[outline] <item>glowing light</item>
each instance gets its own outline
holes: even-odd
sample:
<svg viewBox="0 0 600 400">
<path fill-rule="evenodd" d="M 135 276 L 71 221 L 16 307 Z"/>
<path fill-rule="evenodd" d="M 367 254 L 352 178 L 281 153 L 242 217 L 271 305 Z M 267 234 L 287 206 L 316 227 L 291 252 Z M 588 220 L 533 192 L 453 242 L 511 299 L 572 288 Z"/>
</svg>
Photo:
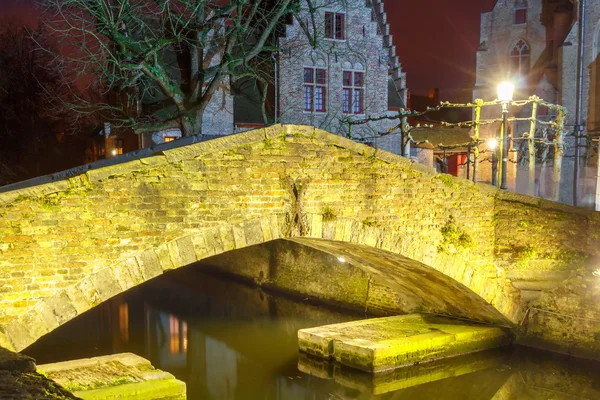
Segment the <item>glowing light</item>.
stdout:
<svg viewBox="0 0 600 400">
<path fill-rule="evenodd" d="M 487 143 L 489 149 L 494 150 L 496 149 L 498 143 L 496 139 L 489 139 Z"/>
<path fill-rule="evenodd" d="M 497 88 L 498 94 L 498 100 L 502 101 L 503 102 L 508 102 L 512 101 L 513 97 L 514 89 L 515 88 L 513 83 L 509 82 L 504 82 L 500 84 L 499 84 Z"/>
<path fill-rule="evenodd" d="M 114 149 L 112 151 L 113 156 L 116 156 L 117 155 L 117 151 L 118 150 Z"/>
<path fill-rule="evenodd" d="M 338 257 L 338 261 L 342 262 L 342 263 L 346 262 L 345 258 L 341 257 Z"/>
</svg>

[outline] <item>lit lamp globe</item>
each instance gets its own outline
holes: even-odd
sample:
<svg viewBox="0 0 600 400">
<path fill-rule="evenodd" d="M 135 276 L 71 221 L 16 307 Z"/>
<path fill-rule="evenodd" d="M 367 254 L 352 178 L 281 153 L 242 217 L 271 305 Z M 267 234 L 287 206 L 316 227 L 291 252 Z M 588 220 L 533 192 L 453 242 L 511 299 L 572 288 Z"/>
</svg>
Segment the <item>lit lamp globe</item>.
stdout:
<svg viewBox="0 0 600 400">
<path fill-rule="evenodd" d="M 508 82 L 504 82 L 500 84 L 499 84 L 497 88 L 498 96 L 498 100 L 502 102 L 508 102 L 512 101 L 513 97 L 514 89 L 515 88 L 513 83 Z"/>
<path fill-rule="evenodd" d="M 497 140 L 495 139 L 491 139 L 487 141 L 488 148 L 491 150 L 495 150 L 497 146 Z"/>
</svg>

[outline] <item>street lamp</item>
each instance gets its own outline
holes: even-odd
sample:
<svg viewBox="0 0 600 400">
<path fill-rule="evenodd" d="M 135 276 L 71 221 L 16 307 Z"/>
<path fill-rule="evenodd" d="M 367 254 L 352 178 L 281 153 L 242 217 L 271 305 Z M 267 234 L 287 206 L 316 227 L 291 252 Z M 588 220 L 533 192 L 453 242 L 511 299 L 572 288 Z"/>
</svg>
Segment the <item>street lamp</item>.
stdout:
<svg viewBox="0 0 600 400">
<path fill-rule="evenodd" d="M 497 153 L 496 149 L 497 145 L 498 144 L 496 139 L 490 139 L 487 143 L 488 147 L 492 152 L 492 184 L 493 186 L 497 186 L 497 165 L 498 161 L 497 158 Z"/>
<path fill-rule="evenodd" d="M 510 139 L 507 131 L 508 125 L 508 104 L 513 100 L 514 84 L 507 82 L 502 82 L 498 87 L 498 99 L 502 104 L 502 110 L 503 120 L 500 141 L 502 157 L 501 180 L 501 189 L 507 189 L 507 172 L 508 150 Z"/>
</svg>

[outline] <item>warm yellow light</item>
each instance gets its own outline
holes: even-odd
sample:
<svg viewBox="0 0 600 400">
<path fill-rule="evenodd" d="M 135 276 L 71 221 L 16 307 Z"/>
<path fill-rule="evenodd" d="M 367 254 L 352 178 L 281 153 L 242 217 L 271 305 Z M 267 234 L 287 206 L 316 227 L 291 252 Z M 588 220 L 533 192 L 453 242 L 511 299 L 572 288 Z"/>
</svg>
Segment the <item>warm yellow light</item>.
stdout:
<svg viewBox="0 0 600 400">
<path fill-rule="evenodd" d="M 498 100 L 502 101 L 503 102 L 507 102 L 512 101 L 513 97 L 514 89 L 514 84 L 513 84 L 509 82 L 504 82 L 500 84 L 499 84 L 497 88 L 498 94 Z"/>
<path fill-rule="evenodd" d="M 487 143 L 489 149 L 494 150 L 496 149 L 497 145 L 498 144 L 496 139 L 489 139 Z"/>
<path fill-rule="evenodd" d="M 117 151 L 118 150 L 114 149 L 112 151 L 113 156 L 116 156 L 117 155 Z"/>
</svg>

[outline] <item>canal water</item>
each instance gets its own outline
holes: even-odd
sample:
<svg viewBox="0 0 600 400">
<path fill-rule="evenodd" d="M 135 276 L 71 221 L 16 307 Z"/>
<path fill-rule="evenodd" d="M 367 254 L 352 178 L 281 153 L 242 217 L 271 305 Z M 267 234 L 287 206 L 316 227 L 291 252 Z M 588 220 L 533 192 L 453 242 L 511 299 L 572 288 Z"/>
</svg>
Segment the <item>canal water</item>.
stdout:
<svg viewBox="0 0 600 400">
<path fill-rule="evenodd" d="M 35 358 L 39 364 L 125 352 L 132 352 L 150 360 L 155 367 L 168 371 L 187 383 L 188 399 L 209 400 L 252 400 L 383 399 L 387 400 L 424 399 L 446 400 L 455 399 L 499 400 L 520 399 L 600 399 L 600 365 L 542 352 L 535 352 L 521 348 L 508 348 L 400 369 L 390 373 L 374 376 L 306 357 L 297 351 L 297 329 L 335 323 L 367 317 L 308 304 L 306 299 L 291 299 L 222 277 L 204 273 L 197 267 L 189 267 L 168 273 L 129 291 L 91 310 L 44 337 L 22 352 Z"/>
</svg>

